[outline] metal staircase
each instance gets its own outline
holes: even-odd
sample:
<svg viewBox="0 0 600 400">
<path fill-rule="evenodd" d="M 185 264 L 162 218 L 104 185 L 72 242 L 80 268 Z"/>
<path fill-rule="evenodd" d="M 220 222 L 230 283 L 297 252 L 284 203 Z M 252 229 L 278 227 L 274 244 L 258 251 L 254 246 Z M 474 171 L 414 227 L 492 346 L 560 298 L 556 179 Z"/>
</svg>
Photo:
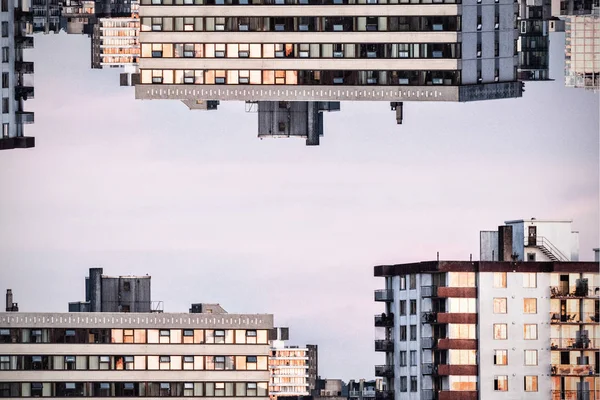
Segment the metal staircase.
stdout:
<svg viewBox="0 0 600 400">
<path fill-rule="evenodd" d="M 537 236 L 535 239 L 535 243 L 532 242 L 532 238 L 525 237 L 525 247 L 534 247 L 538 249 L 547 257 L 552 261 L 557 262 L 565 262 L 570 261 L 570 258 L 566 257 L 563 253 L 546 238 L 542 236 Z"/>
</svg>

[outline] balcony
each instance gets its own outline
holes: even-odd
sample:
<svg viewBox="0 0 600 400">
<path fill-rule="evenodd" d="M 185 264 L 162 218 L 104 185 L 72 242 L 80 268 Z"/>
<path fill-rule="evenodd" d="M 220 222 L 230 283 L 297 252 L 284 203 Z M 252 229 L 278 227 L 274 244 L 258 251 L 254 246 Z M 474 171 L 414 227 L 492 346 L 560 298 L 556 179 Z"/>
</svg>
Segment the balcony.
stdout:
<svg viewBox="0 0 600 400">
<path fill-rule="evenodd" d="M 446 364 L 441 364 L 437 366 L 437 375 L 444 376 L 455 375 L 462 376 L 466 375 L 473 376 L 478 376 L 478 365 L 460 365 L 452 364 L 454 365 Z"/>
<path fill-rule="evenodd" d="M 429 311 L 427 312 L 422 312 L 421 315 L 421 322 L 427 324 L 432 324 L 437 322 L 437 313 L 435 312 Z"/>
<path fill-rule="evenodd" d="M 421 296 L 424 297 L 437 297 L 437 286 L 429 285 L 431 286 L 421 286 Z"/>
<path fill-rule="evenodd" d="M 551 298 L 560 298 L 569 299 L 578 298 L 595 297 L 599 297 L 600 293 L 600 287 L 596 286 L 590 286 L 586 283 L 581 283 L 574 288 L 565 287 L 561 288 L 557 286 L 550 286 L 550 294 Z"/>
<path fill-rule="evenodd" d="M 16 86 L 15 89 L 15 100 L 18 100 L 22 98 L 23 100 L 32 99 L 34 98 L 34 88 L 31 86 Z"/>
<path fill-rule="evenodd" d="M 375 327 L 393 327 L 394 325 L 394 318 L 393 314 L 388 315 L 384 314 L 378 314 L 374 316 L 374 321 Z"/>
<path fill-rule="evenodd" d="M 375 340 L 375 351 L 377 351 L 390 352 L 394 350 L 394 345 L 393 341 L 389 340 Z"/>
<path fill-rule="evenodd" d="M 421 392 L 421 400 L 435 400 L 435 391 L 432 389 L 422 389 Z"/>
<path fill-rule="evenodd" d="M 421 340 L 421 348 L 424 349 L 431 349 L 435 348 L 436 342 L 435 338 L 431 337 L 422 337 Z"/>
<path fill-rule="evenodd" d="M 551 400 L 600 400 L 600 395 L 598 391 L 590 390 L 565 390 L 561 391 L 555 390 L 557 391 L 552 391 L 552 395 Z"/>
<path fill-rule="evenodd" d="M 389 289 L 383 289 L 381 290 L 375 290 L 374 295 L 374 297 L 375 301 L 392 302 L 393 300 L 393 290 Z"/>
<path fill-rule="evenodd" d="M 376 365 L 375 368 L 375 376 L 379 377 L 383 377 L 390 378 L 394 377 L 394 369 L 392 365 Z"/>
<path fill-rule="evenodd" d="M 478 391 L 444 391 L 438 391 L 438 400 L 478 400 L 479 396 L 478 395 Z"/>
<path fill-rule="evenodd" d="M 433 363 L 423 363 L 422 366 L 421 370 L 423 375 L 434 375 L 436 371 L 435 372 L 435 367 Z"/>
<path fill-rule="evenodd" d="M 445 338 L 443 339 L 439 339 L 437 344 L 437 348 L 444 350 L 451 349 L 465 349 L 478 350 L 478 339 L 451 339 Z"/>
<path fill-rule="evenodd" d="M 551 349 L 554 350 L 590 349 L 591 350 L 595 350 L 600 348 L 600 339 L 591 338 L 587 337 L 582 337 L 580 338 L 551 338 Z"/>
<path fill-rule="evenodd" d="M 598 323 L 600 319 L 600 314 L 592 312 L 587 312 L 581 313 L 577 312 L 569 313 L 562 314 L 554 312 L 550 312 L 551 323 L 556 324 L 580 324 L 582 323 L 587 324 L 591 324 Z"/>
<path fill-rule="evenodd" d="M 34 113 L 32 112 L 26 112 L 22 111 L 20 112 L 16 112 L 15 115 L 15 120 L 17 124 L 29 124 L 34 123 Z"/>
<path fill-rule="evenodd" d="M 577 365 L 562 364 L 558 365 L 551 366 L 551 374 L 554 376 L 591 376 L 595 375 L 594 369 L 592 365 Z"/>
<path fill-rule="evenodd" d="M 388 391 L 376 391 L 375 394 L 375 399 L 378 400 L 394 400 L 394 391 L 390 390 L 386 390 Z"/>
<path fill-rule="evenodd" d="M 34 62 L 18 61 L 16 62 L 15 63 L 15 71 L 18 72 L 26 74 L 30 74 L 34 73 Z"/>
<path fill-rule="evenodd" d="M 350 390 L 348 395 L 350 398 L 359 397 L 360 397 L 361 393 L 361 391 L 357 390 Z"/>
<path fill-rule="evenodd" d="M 17 48 L 24 49 L 33 48 L 34 46 L 34 38 L 30 36 L 20 36 L 15 38 L 15 43 Z"/>
</svg>

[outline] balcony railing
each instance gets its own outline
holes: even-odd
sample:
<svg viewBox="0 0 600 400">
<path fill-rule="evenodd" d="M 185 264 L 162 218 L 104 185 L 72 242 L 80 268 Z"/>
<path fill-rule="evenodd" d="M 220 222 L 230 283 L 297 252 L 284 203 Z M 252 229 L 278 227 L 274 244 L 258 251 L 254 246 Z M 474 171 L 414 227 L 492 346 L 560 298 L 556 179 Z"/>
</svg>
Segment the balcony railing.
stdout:
<svg viewBox="0 0 600 400">
<path fill-rule="evenodd" d="M 15 100 L 18 100 L 22 98 L 23 100 L 32 99 L 34 98 L 34 88 L 31 86 L 16 86 L 15 89 Z"/>
<path fill-rule="evenodd" d="M 556 365 L 551 367 L 551 374 L 557 376 L 567 375 L 568 376 L 587 376 L 595 374 L 594 369 L 592 365 L 577 365 L 562 364 Z"/>
<path fill-rule="evenodd" d="M 15 119 L 16 123 L 25 124 L 29 124 L 34 123 L 34 113 L 32 112 L 26 112 L 20 111 L 22 112 L 16 112 L 15 115 Z"/>
<path fill-rule="evenodd" d="M 562 314 L 554 312 L 550 312 L 551 323 L 590 323 L 588 324 L 598 323 L 600 319 L 600 314 L 593 312 L 587 312 L 581 313 L 575 312 Z"/>
<path fill-rule="evenodd" d="M 550 286 L 550 292 L 551 298 L 562 298 L 585 297 L 600 297 L 600 287 L 585 284 L 581 284 L 573 288 L 561 288 L 557 286 Z"/>
<path fill-rule="evenodd" d="M 598 391 L 590 390 L 565 390 L 561 391 L 552 391 L 552 395 L 551 400 L 600 400 L 600 394 Z"/>
<path fill-rule="evenodd" d="M 421 322 L 424 323 L 430 324 L 438 322 L 437 321 L 437 313 L 435 312 L 430 311 L 426 312 L 422 312 L 421 315 Z"/>
<path fill-rule="evenodd" d="M 433 349 L 435 346 L 436 342 L 435 338 L 431 337 L 422 337 L 421 340 L 421 347 L 424 349 Z"/>
<path fill-rule="evenodd" d="M 392 365 L 376 365 L 375 368 L 375 376 L 381 377 L 385 377 L 390 378 L 394 376 L 394 369 Z"/>
<path fill-rule="evenodd" d="M 382 351 L 389 352 L 393 351 L 394 347 L 394 345 L 393 341 L 389 340 L 375 340 L 375 351 Z"/>
<path fill-rule="evenodd" d="M 433 363 L 423 363 L 422 366 L 421 370 L 423 375 L 431 375 L 435 374 L 435 367 Z"/>
<path fill-rule="evenodd" d="M 32 48 L 34 47 L 34 38 L 30 36 L 21 36 L 15 38 L 16 47 L 21 49 Z"/>
<path fill-rule="evenodd" d="M 380 290 L 375 290 L 374 297 L 375 301 L 380 301 L 389 302 L 393 301 L 393 290 L 391 289 L 382 289 Z"/>
<path fill-rule="evenodd" d="M 393 314 L 388 315 L 382 314 L 378 314 L 374 316 L 374 321 L 375 327 L 393 327 L 394 325 L 394 318 Z"/>
<path fill-rule="evenodd" d="M 436 297 L 437 295 L 437 286 L 431 285 L 427 286 L 421 286 L 421 296 L 424 297 Z"/>
<path fill-rule="evenodd" d="M 34 73 L 34 64 L 33 62 L 23 61 L 18 61 L 16 62 L 15 63 L 15 68 L 16 72 L 24 73 L 26 74 L 30 74 Z"/>
<path fill-rule="evenodd" d="M 386 390 L 388 391 L 376 391 L 375 394 L 375 399 L 378 400 L 394 400 L 394 391 L 390 390 Z"/>
<path fill-rule="evenodd" d="M 350 391 L 349 392 L 349 397 L 360 397 L 361 393 L 361 391 L 357 390 L 352 390 Z"/>
<path fill-rule="evenodd" d="M 434 390 L 430 389 L 422 389 L 421 392 L 421 400 L 434 400 L 435 398 L 435 394 Z"/>
<path fill-rule="evenodd" d="M 595 338 L 583 337 L 578 339 L 576 338 L 551 338 L 551 350 L 570 349 L 600 349 L 600 338 Z"/>
</svg>

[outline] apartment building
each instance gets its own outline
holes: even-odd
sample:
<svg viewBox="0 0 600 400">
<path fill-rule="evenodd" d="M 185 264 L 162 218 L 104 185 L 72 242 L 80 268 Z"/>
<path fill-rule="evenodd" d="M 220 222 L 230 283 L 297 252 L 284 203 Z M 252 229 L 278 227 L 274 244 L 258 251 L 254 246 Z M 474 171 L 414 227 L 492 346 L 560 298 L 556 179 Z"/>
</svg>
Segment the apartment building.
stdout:
<svg viewBox="0 0 600 400">
<path fill-rule="evenodd" d="M 140 60 L 141 83 L 136 86 L 136 99 L 279 101 L 329 101 L 352 100 L 389 101 L 468 101 L 522 96 L 522 84 L 516 79 L 516 40 L 518 36 L 515 21 L 517 10 L 512 0 L 455 0 L 425 1 L 415 5 L 408 0 L 143 0 L 140 7 L 141 28 L 140 39 L 142 54 Z"/>
<path fill-rule="evenodd" d="M 0 150 L 19 148 L 30 148 L 35 146 L 35 139 L 24 135 L 24 125 L 34 123 L 34 113 L 25 110 L 24 102 L 28 99 L 32 99 L 34 94 L 33 77 L 34 67 L 32 62 L 24 61 L 23 49 L 33 47 L 32 27 L 33 15 L 26 3 L 20 0 L 4 0 L 0 10 L 0 19 L 1 29 L 0 46 L 2 50 L 2 61 L 1 65 L 2 81 L 2 132 L 0 136 Z"/>
<path fill-rule="evenodd" d="M 521 399 L 586 400 L 599 398 L 600 304 L 600 276 L 597 262 L 580 262 L 568 260 L 551 260 L 537 257 L 550 249 L 546 240 L 536 237 L 536 245 L 529 246 L 529 229 L 521 230 L 514 228 L 525 227 L 532 221 L 519 220 L 500 227 L 494 252 L 489 261 L 429 261 L 404 264 L 375 266 L 374 275 L 385 279 L 384 289 L 375 291 L 375 300 L 385 304 L 384 313 L 375 316 L 375 326 L 382 329 L 375 343 L 375 350 L 385 354 L 385 364 L 374 367 L 376 374 L 384 379 L 384 390 L 378 394 L 378 398 L 395 399 Z M 554 224 L 560 232 L 569 232 L 564 237 L 566 244 L 554 237 L 553 246 L 562 252 L 572 249 L 573 237 L 569 220 Z M 550 221 L 544 221 L 536 226 L 550 236 Z M 490 235 L 482 235 L 482 248 L 493 248 L 488 243 Z M 524 250 L 537 254 L 534 260 L 520 252 L 521 243 Z M 537 245 L 544 244 L 546 251 Z"/>
<path fill-rule="evenodd" d="M 565 66 L 565 87 L 582 88 L 595 91 L 600 90 L 600 7 L 595 7 L 591 15 L 585 15 L 567 16 L 565 23 L 566 27 Z"/>
<path fill-rule="evenodd" d="M 36 33 L 41 32 L 45 34 L 52 32 L 56 34 L 60 31 L 61 7 L 59 0 L 31 0 L 31 10 L 33 14 L 33 32 Z"/>
<path fill-rule="evenodd" d="M 311 346 L 311 350 L 306 346 L 303 347 L 286 345 L 286 341 L 289 340 L 289 328 L 274 328 L 269 335 L 270 340 L 271 352 L 269 359 L 270 378 L 269 395 L 271 399 L 276 399 L 280 397 L 290 397 L 297 398 L 309 395 L 311 389 L 309 383 L 309 364 L 317 363 L 309 361 L 309 354 L 316 358 L 316 346 Z"/>
<path fill-rule="evenodd" d="M 375 400 L 377 393 L 383 391 L 383 381 L 381 378 L 377 378 L 377 379 L 369 381 L 362 379 L 356 381 L 351 379 L 348 384 L 348 400 Z"/>
<path fill-rule="evenodd" d="M 92 68 L 101 68 L 105 67 L 120 68 L 125 68 L 126 72 L 134 74 L 137 70 L 138 60 L 140 55 L 139 34 L 140 29 L 139 24 L 139 1 L 132 0 L 130 4 L 131 12 L 129 16 L 109 16 L 98 19 L 98 29 L 95 30 L 92 36 L 92 41 L 99 41 L 97 57 L 93 61 Z"/>
</svg>

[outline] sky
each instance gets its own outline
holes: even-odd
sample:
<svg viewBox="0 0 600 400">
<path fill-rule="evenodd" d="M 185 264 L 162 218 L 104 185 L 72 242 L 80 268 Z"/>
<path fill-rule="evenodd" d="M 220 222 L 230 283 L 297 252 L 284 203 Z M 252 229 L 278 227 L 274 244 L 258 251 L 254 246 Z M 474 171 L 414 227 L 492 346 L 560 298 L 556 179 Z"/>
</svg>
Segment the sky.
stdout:
<svg viewBox="0 0 600 400">
<path fill-rule="evenodd" d="M 26 126 L 26 134 L 36 136 L 36 148 L 0 152 L 0 289 L 11 288 L 22 312 L 65 312 L 69 301 L 84 300 L 84 279 L 90 267 L 103 267 L 106 275 L 151 274 L 153 299 L 163 301 L 165 312 L 186 312 L 192 302 L 216 302 L 232 313 L 273 313 L 276 326 L 290 326 L 291 344 L 318 343 L 320 376 L 345 379 L 373 378 L 375 364 L 383 363 L 383 355 L 374 353 L 373 315 L 384 309 L 373 301 L 373 291 L 383 286 L 383 278 L 373 278 L 373 266 L 434 259 L 455 260 L 479 257 L 479 230 L 493 230 L 507 220 L 536 217 L 573 219 L 573 229 L 580 232 L 581 260 L 593 260 L 592 248 L 599 243 L 599 94 L 563 87 L 563 34 L 551 35 L 551 74 L 555 81 L 526 83 L 524 98 L 468 103 L 405 103 L 403 125 L 397 125 L 388 103 L 342 103 L 342 112 L 325 114 L 325 134 L 319 147 L 306 147 L 302 139 L 257 139 L 257 114 L 245 112 L 244 102 L 221 103 L 218 111 L 191 111 L 179 101 L 135 100 L 133 87 L 119 87 L 119 70 L 90 70 L 90 44 L 87 36 L 36 35 L 34 48 L 26 57 L 35 61 L 35 99 L 26 101 L 26 108 L 35 112 L 35 124 Z"/>
</svg>

